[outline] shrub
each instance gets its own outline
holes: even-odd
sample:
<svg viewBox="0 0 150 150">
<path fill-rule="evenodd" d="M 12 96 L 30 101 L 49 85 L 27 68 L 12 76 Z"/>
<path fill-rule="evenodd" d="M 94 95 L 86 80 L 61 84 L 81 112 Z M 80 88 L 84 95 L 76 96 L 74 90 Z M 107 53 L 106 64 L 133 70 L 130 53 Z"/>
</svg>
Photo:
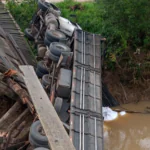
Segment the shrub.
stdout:
<svg viewBox="0 0 150 150">
<path fill-rule="evenodd" d="M 37 4 L 35 0 L 24 0 L 20 3 L 18 3 L 13 1 L 9 1 L 7 4 L 7 6 L 13 16 L 21 28 L 23 32 L 24 30 L 28 25 L 31 19 L 37 8 Z"/>
<path fill-rule="evenodd" d="M 108 38 L 109 46 L 108 44 L 109 49 L 112 49 L 109 51 L 115 51 L 115 53 L 122 53 L 128 47 L 133 48 L 135 51 L 135 48 L 144 46 L 146 47 L 149 45 L 150 41 L 150 20 L 149 16 L 150 12 L 150 1 L 148 0 L 120 0 L 103 0 L 103 4 L 105 10 L 103 14 L 103 32 Z"/>
</svg>

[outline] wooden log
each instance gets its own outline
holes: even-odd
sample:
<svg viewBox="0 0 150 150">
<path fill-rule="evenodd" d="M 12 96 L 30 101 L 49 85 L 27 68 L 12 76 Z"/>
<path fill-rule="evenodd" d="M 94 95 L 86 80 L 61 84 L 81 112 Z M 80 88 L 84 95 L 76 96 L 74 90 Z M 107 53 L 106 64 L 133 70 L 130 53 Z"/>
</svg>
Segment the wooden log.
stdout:
<svg viewBox="0 0 150 150">
<path fill-rule="evenodd" d="M 26 116 L 30 114 L 30 112 L 28 108 L 27 109 L 23 111 L 15 121 L 11 124 L 10 125 L 8 128 L 9 132 L 13 129 L 15 129 L 15 127 L 19 125 L 24 119 Z"/>
<path fill-rule="evenodd" d="M 9 88 L 7 84 L 0 80 L 0 96 L 4 96 L 4 95 L 12 99 L 15 99 L 16 98 L 16 94 L 12 91 L 13 90 Z"/>
<path fill-rule="evenodd" d="M 16 111 L 20 109 L 22 105 L 21 106 L 20 102 L 16 102 L 4 115 L 0 118 L 0 128 L 2 128 L 2 127 L 9 118 L 13 116 L 16 112 Z"/>
<path fill-rule="evenodd" d="M 14 143 L 19 143 L 23 141 L 26 141 L 27 140 L 29 135 L 30 127 L 29 127 L 21 134 L 22 136 L 18 138 L 16 138 L 14 139 Z"/>
<path fill-rule="evenodd" d="M 11 79 L 12 78 L 8 78 L 6 79 L 7 83 L 12 90 L 18 95 L 21 100 L 22 100 L 23 104 L 27 104 L 27 105 L 33 115 L 34 111 L 35 113 L 34 107 L 31 101 L 30 102 L 30 98 L 28 92 L 24 89 L 16 82 Z"/>
<path fill-rule="evenodd" d="M 25 126 L 26 125 L 26 121 L 23 121 L 17 128 L 13 133 L 11 137 L 14 138 L 16 138 L 21 132 Z"/>
<path fill-rule="evenodd" d="M 27 110 L 23 110 L 25 111 L 21 114 L 20 115 L 8 128 L 8 130 L 9 130 L 7 139 L 6 144 L 4 147 L 4 150 L 7 150 L 7 148 L 11 138 L 11 135 L 14 130 L 24 119 L 30 112 L 29 109 L 25 109 Z"/>
<path fill-rule="evenodd" d="M 55 110 L 53 106 L 43 88 L 36 75 L 34 70 L 32 66 L 20 66 L 20 68 L 23 73 L 25 82 L 29 93 L 31 97 L 32 101 L 34 105 L 39 118 L 44 130 L 46 135 L 48 139 L 51 150 L 75 150 L 74 146 L 73 145 L 70 140 L 69 136 L 65 130 L 62 123 Z"/>
</svg>

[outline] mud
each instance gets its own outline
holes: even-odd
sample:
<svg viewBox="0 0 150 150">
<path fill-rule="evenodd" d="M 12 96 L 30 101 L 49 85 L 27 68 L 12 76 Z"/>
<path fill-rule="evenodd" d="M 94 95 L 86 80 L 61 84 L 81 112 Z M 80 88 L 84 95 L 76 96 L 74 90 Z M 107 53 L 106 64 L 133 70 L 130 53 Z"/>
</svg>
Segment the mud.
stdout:
<svg viewBox="0 0 150 150">
<path fill-rule="evenodd" d="M 106 122 L 104 124 L 104 150 L 149 150 L 150 148 L 150 113 L 146 114 L 144 114 L 146 109 L 146 107 L 150 107 L 150 101 L 141 101 L 137 104 L 133 103 L 121 105 L 121 107 L 116 107 L 120 109 L 126 108 L 127 110 L 138 111 L 143 112 L 143 114 L 137 113 L 127 113 L 127 114 L 123 116 L 119 115 L 119 117 L 112 121 Z"/>
</svg>

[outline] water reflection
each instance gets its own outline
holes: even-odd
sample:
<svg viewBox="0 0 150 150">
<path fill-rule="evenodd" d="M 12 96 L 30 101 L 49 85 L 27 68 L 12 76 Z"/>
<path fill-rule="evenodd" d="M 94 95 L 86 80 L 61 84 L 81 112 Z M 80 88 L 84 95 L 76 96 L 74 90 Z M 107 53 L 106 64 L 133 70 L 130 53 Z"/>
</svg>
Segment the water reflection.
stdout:
<svg viewBox="0 0 150 150">
<path fill-rule="evenodd" d="M 150 150 L 150 114 L 128 113 L 124 116 L 119 115 L 118 118 L 112 121 L 106 122 L 104 124 L 104 138 L 105 150 Z M 144 111 L 145 107 L 150 106 L 150 102 L 141 102 L 138 104 L 131 104 L 121 106 L 124 107 L 127 109 L 138 111 Z"/>
</svg>

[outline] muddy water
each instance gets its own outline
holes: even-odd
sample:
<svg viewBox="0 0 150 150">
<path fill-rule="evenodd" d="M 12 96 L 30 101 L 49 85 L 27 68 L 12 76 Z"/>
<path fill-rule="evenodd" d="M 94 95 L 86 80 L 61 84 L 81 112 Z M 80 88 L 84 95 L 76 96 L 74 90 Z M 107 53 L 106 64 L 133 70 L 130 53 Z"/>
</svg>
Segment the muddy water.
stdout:
<svg viewBox="0 0 150 150">
<path fill-rule="evenodd" d="M 118 118 L 112 121 L 106 122 L 104 124 L 104 144 L 105 150 L 150 150 L 150 114 L 139 114 L 127 113 L 127 114 L 123 116 L 119 115 Z M 150 107 L 150 102 L 146 101 L 142 101 L 137 104 L 132 104 L 134 103 L 128 104 L 123 105 L 121 106 L 129 110 L 140 111 L 144 112 L 144 111 L 147 106 Z"/>
</svg>

